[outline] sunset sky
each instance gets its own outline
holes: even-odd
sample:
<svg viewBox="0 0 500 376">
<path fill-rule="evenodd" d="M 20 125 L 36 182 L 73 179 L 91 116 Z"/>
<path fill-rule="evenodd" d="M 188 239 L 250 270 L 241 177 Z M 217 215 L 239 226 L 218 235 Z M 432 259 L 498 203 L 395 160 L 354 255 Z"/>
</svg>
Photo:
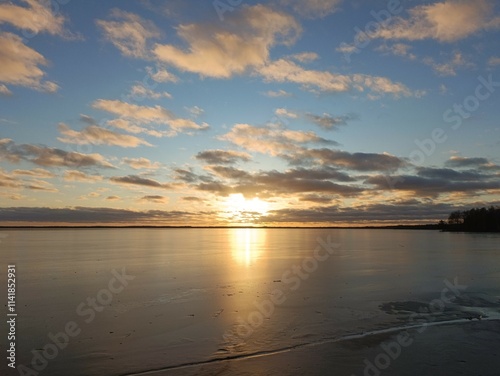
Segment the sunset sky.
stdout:
<svg viewBox="0 0 500 376">
<path fill-rule="evenodd" d="M 268 2 L 216 0 L 122 1 L 26 0 L 0 3 L 0 225 L 38 224 L 259 225 L 329 225 L 428 222 L 445 219 L 452 210 L 500 203 L 500 4 L 494 0 L 458 1 L 277 0 Z"/>
</svg>

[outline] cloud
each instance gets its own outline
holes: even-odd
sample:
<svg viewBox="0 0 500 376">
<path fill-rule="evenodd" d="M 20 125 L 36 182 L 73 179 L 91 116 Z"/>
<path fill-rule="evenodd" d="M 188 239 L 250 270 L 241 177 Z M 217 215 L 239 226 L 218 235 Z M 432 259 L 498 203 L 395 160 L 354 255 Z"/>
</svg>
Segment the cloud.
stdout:
<svg viewBox="0 0 500 376">
<path fill-rule="evenodd" d="M 447 0 L 427 5 L 420 5 L 410 9 L 408 18 L 399 17 L 393 18 L 389 24 L 369 34 L 369 38 L 398 39 L 415 40 L 434 39 L 441 42 L 453 42 L 464 39 L 485 30 L 496 29 L 500 28 L 500 17 L 495 16 L 494 7 L 494 2 L 490 0 L 465 1 L 461 0 Z"/>
<path fill-rule="evenodd" d="M 295 113 L 297 112 L 290 111 L 285 108 L 279 108 L 275 110 L 275 113 L 277 116 L 290 118 L 295 119 L 299 117 L 299 114 Z"/>
<path fill-rule="evenodd" d="M 321 18 L 335 12 L 338 8 L 342 0 L 310 0 L 306 1 L 300 0 L 281 0 L 281 3 L 292 6 L 293 10 L 302 16 L 310 18 Z"/>
<path fill-rule="evenodd" d="M 236 74 L 242 74 L 249 68 L 262 65 L 268 60 L 271 47 L 277 44 L 289 44 L 293 42 L 301 31 L 300 25 L 290 16 L 272 9 L 264 5 L 259 4 L 254 6 L 242 6 L 223 22 L 208 24 L 182 24 L 177 27 L 177 36 L 187 44 L 186 49 L 167 44 L 156 44 L 153 51 L 157 59 L 162 62 L 173 66 L 180 70 L 198 74 L 207 77 L 228 78 Z"/>
<path fill-rule="evenodd" d="M 6 222 L 15 223 L 19 222 L 34 223 L 49 223 L 104 224 L 132 224 L 136 223 L 147 224 L 154 224 L 159 225 L 169 223 L 184 223 L 188 218 L 190 221 L 203 220 L 204 218 L 203 213 L 193 213 L 182 211 L 162 211 L 158 210 L 140 211 L 136 211 L 124 209 L 84 207 L 76 206 L 78 207 L 66 208 L 32 207 L 6 207 L 0 208 L 0 222 Z"/>
<path fill-rule="evenodd" d="M 406 162 L 395 156 L 385 153 L 366 153 L 358 152 L 352 153 L 345 151 L 335 150 L 323 148 L 324 149 L 308 149 L 302 148 L 293 153 L 284 156 L 290 163 L 295 165 L 312 164 L 317 164 L 357 171 L 392 171 L 406 166 Z"/>
<path fill-rule="evenodd" d="M 78 167 L 92 167 L 115 168 L 101 155 L 96 153 L 90 154 L 85 154 L 74 152 L 65 151 L 60 149 L 43 146 L 27 144 L 17 144 L 9 139 L 0 139 L 0 159 L 15 163 L 25 160 L 40 166 L 49 167 L 53 166 Z"/>
<path fill-rule="evenodd" d="M 491 57 L 488 61 L 488 65 L 491 66 L 496 66 L 500 65 L 500 57 Z"/>
<path fill-rule="evenodd" d="M 64 29 L 65 18 L 60 13 L 56 14 L 52 11 L 50 2 L 33 0 L 22 0 L 20 1 L 28 6 L 24 7 L 10 3 L 4 3 L 0 4 L 0 24 L 7 23 L 19 29 L 26 30 L 34 34 L 45 32 L 50 34 L 63 36 L 68 35 Z"/>
<path fill-rule="evenodd" d="M 169 201 L 167 197 L 156 195 L 148 195 L 141 198 L 140 197 L 140 201 L 151 202 L 151 203 L 164 204 L 168 203 L 168 201 Z"/>
<path fill-rule="evenodd" d="M 195 157 L 196 159 L 201 160 L 207 163 L 220 165 L 223 164 L 234 164 L 240 161 L 247 162 L 251 160 L 251 156 L 247 153 L 229 150 L 205 150 L 207 151 L 199 152 Z"/>
<path fill-rule="evenodd" d="M 26 87 L 37 90 L 52 93 L 58 90 L 58 85 L 50 81 L 43 81 L 45 74 L 40 67 L 49 63 L 40 53 L 25 45 L 20 37 L 11 33 L 5 32 L 0 32 L 0 65 L 3 69 L 0 69 L 0 83 Z M 2 85 L 4 94 L 11 91 L 4 85 Z"/>
<path fill-rule="evenodd" d="M 129 175 L 122 177 L 111 177 L 109 180 L 114 183 L 118 184 L 127 185 L 131 185 L 144 186 L 153 188 L 170 189 L 173 187 L 166 183 L 161 183 L 155 180 L 150 179 L 141 177 L 136 175 Z"/>
<path fill-rule="evenodd" d="M 453 57 L 448 62 L 442 63 L 438 63 L 433 59 L 429 57 L 423 59 L 423 62 L 427 65 L 431 66 L 436 73 L 441 76 L 456 76 L 457 69 L 475 66 L 467 61 L 464 57 L 461 52 L 455 51 Z"/>
<path fill-rule="evenodd" d="M 65 137 L 57 137 L 58 140 L 64 143 L 84 145 L 87 144 L 93 144 L 100 145 L 102 144 L 114 146 L 129 147 L 137 147 L 141 145 L 152 146 L 151 144 L 144 140 L 134 136 L 121 134 L 112 131 L 95 125 L 86 126 L 82 131 L 77 131 L 70 129 L 65 123 L 59 123 L 59 132 Z"/>
<path fill-rule="evenodd" d="M 153 170 L 157 169 L 161 167 L 161 164 L 158 162 L 151 162 L 149 159 L 142 157 L 138 158 L 124 158 L 123 157 L 122 162 L 128 165 L 132 168 L 137 170 L 140 169 L 146 169 Z"/>
<path fill-rule="evenodd" d="M 118 201 L 122 199 L 118 196 L 112 195 L 114 196 L 110 196 L 106 197 L 106 200 L 109 201 Z"/>
<path fill-rule="evenodd" d="M 64 180 L 67 181 L 89 182 L 94 182 L 103 180 L 102 176 L 98 175 L 89 175 L 80 171 L 74 170 L 66 170 L 63 175 Z"/>
<path fill-rule="evenodd" d="M 319 115 L 308 113 L 305 116 L 306 119 L 326 130 L 332 130 L 337 128 L 340 126 L 346 125 L 348 121 L 355 119 L 357 117 L 353 115 L 349 115 L 339 116 L 333 117 L 332 115 L 325 113 L 323 115 Z"/>
<path fill-rule="evenodd" d="M 96 23 L 102 30 L 105 38 L 109 41 L 125 56 L 137 58 L 149 58 L 149 50 L 148 43 L 150 39 L 156 39 L 161 36 L 161 32 L 153 22 L 146 20 L 135 14 L 117 9 L 112 9 L 110 17 L 115 20 L 109 21 L 101 20 L 97 20 Z"/>
<path fill-rule="evenodd" d="M 0 96 L 11 96 L 12 94 L 12 93 L 4 84 L 0 84 Z"/>
<path fill-rule="evenodd" d="M 56 176 L 55 174 L 45 169 L 39 168 L 34 168 L 36 169 L 28 170 L 23 170 L 17 169 L 12 171 L 12 175 L 17 175 L 28 176 L 36 178 L 52 178 Z"/>
<path fill-rule="evenodd" d="M 301 53 L 298 53 L 290 56 L 290 58 L 299 62 L 304 63 L 308 63 L 316 60 L 320 57 L 319 56 L 317 53 L 311 52 L 305 52 Z"/>
<path fill-rule="evenodd" d="M 376 48 L 375 50 L 381 52 L 389 53 L 393 55 L 402 57 L 406 58 L 410 60 L 414 60 L 418 57 L 416 55 L 410 52 L 412 46 L 402 43 L 396 43 L 391 45 L 383 44 Z M 352 53 L 357 49 L 354 45 L 352 50 L 339 51 L 342 52 L 348 52 Z"/>
<path fill-rule="evenodd" d="M 157 67 L 155 71 L 152 67 L 146 67 L 146 70 L 149 75 L 154 81 L 163 83 L 168 82 L 176 82 L 179 80 L 178 77 L 171 73 L 167 71 L 167 69 L 161 67 Z"/>
<path fill-rule="evenodd" d="M 220 140 L 228 141 L 247 150 L 275 156 L 295 150 L 301 145 L 313 143 L 336 145 L 336 142 L 319 137 L 314 131 L 298 131 L 286 129 L 279 125 L 270 125 L 259 127 L 246 124 L 236 124 L 229 132 L 219 137 Z"/>
<path fill-rule="evenodd" d="M 146 98 L 157 100 L 164 98 L 172 98 L 171 94 L 167 92 L 156 92 L 151 89 L 147 87 L 142 83 L 137 83 L 131 87 L 130 91 L 127 97 L 132 99 L 134 101 L 140 101 Z"/>
<path fill-rule="evenodd" d="M 449 160 L 445 162 L 446 166 L 454 168 L 464 168 L 487 169 L 500 169 L 500 166 L 498 166 L 493 163 L 486 158 L 481 157 L 477 157 L 473 158 L 468 157 L 452 156 Z"/>
<path fill-rule="evenodd" d="M 388 78 L 361 74 L 346 75 L 340 74 L 335 74 L 328 71 L 308 70 L 287 59 L 279 59 L 261 66 L 257 69 L 257 73 L 261 75 L 266 82 L 277 82 L 281 83 L 288 82 L 299 84 L 305 89 L 310 91 L 331 92 L 346 92 L 350 90 L 356 90 L 362 92 L 368 89 L 377 95 L 384 94 L 391 94 L 395 97 L 407 96 L 418 96 L 418 92 L 412 93 L 406 86 L 401 83 L 392 81 Z"/>
<path fill-rule="evenodd" d="M 283 97 L 291 97 L 292 95 L 292 94 L 284 90 L 281 89 L 276 91 L 271 90 L 264 93 L 264 95 L 265 95 L 272 98 Z"/>
<path fill-rule="evenodd" d="M 134 121 L 143 124 L 154 123 L 165 124 L 169 126 L 173 132 L 169 135 L 174 135 L 181 131 L 190 130 L 204 130 L 208 128 L 208 124 L 205 123 L 199 124 L 189 119 L 184 119 L 176 117 L 172 112 L 158 105 L 152 107 L 150 106 L 142 106 L 125 102 L 118 100 L 108 100 L 100 99 L 93 102 L 92 107 L 117 115 L 121 118 Z"/>
<path fill-rule="evenodd" d="M 377 189 L 384 190 L 389 189 L 388 180 L 398 182 L 389 188 L 394 190 L 409 191 L 417 195 L 424 197 L 436 197 L 444 194 L 456 192 L 466 193 L 470 196 L 475 196 L 479 192 L 490 190 L 496 190 L 500 188 L 500 183 L 497 181 L 484 179 L 481 181 L 472 180 L 462 178 L 467 175 L 454 174 L 449 171 L 429 173 L 427 174 L 435 177 L 427 177 L 407 175 L 389 176 L 385 176 L 379 175 L 368 178 L 365 183 L 375 185 Z M 452 174 L 454 180 L 448 180 Z"/>
</svg>

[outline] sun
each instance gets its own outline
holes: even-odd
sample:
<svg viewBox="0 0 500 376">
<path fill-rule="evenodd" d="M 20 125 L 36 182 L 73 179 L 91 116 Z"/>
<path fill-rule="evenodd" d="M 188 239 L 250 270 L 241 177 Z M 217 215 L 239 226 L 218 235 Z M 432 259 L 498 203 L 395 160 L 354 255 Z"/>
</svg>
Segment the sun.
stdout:
<svg viewBox="0 0 500 376">
<path fill-rule="evenodd" d="M 266 215 L 268 210 L 269 204 L 266 202 L 256 197 L 251 199 L 246 199 L 241 193 L 229 195 L 225 202 L 225 205 L 229 214 L 233 216 L 240 217 L 253 214 L 260 216 Z"/>
</svg>

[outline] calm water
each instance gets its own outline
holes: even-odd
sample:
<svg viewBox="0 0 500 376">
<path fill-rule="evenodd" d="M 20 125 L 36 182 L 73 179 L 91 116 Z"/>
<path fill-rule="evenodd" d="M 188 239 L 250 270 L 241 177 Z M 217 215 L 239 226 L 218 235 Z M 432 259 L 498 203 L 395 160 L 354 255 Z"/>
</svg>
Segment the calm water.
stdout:
<svg viewBox="0 0 500 376">
<path fill-rule="evenodd" d="M 386 313 L 379 307 L 385 303 L 411 301 L 430 302 L 440 296 L 448 280 L 464 285 L 463 296 L 491 302 L 500 302 L 500 235 L 484 234 L 443 233 L 431 231 L 295 229 L 46 229 L 40 230 L 6 230 L 1 240 L 2 284 L 6 284 L 6 264 L 15 264 L 17 271 L 17 364 L 31 365 L 32 358 L 53 342 L 49 336 L 63 331 L 69 322 L 74 322 L 79 331 L 45 366 L 39 375 L 119 375 L 191 363 L 201 363 L 215 358 L 236 357 L 261 351 L 271 351 L 406 324 L 400 317 Z M 112 270 L 132 276 L 124 283 L 115 277 Z M 318 241 L 337 243 L 327 251 Z M 6 338 L 4 325 L 1 338 Z"/>
</svg>

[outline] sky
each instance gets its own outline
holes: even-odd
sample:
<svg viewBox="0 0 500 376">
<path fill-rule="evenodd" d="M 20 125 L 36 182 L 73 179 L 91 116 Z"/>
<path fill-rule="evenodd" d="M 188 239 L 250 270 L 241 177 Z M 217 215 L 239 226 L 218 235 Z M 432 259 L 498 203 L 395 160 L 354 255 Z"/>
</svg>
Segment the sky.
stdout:
<svg viewBox="0 0 500 376">
<path fill-rule="evenodd" d="M 452 210 L 500 204 L 500 6 L 495 0 L 398 1 L 282 0 L 263 2 L 236 0 L 196 1 L 192 0 L 134 1 L 21 0 L 0 2 L 0 225 L 224 225 L 309 226 L 430 223 L 447 218 Z"/>
</svg>

